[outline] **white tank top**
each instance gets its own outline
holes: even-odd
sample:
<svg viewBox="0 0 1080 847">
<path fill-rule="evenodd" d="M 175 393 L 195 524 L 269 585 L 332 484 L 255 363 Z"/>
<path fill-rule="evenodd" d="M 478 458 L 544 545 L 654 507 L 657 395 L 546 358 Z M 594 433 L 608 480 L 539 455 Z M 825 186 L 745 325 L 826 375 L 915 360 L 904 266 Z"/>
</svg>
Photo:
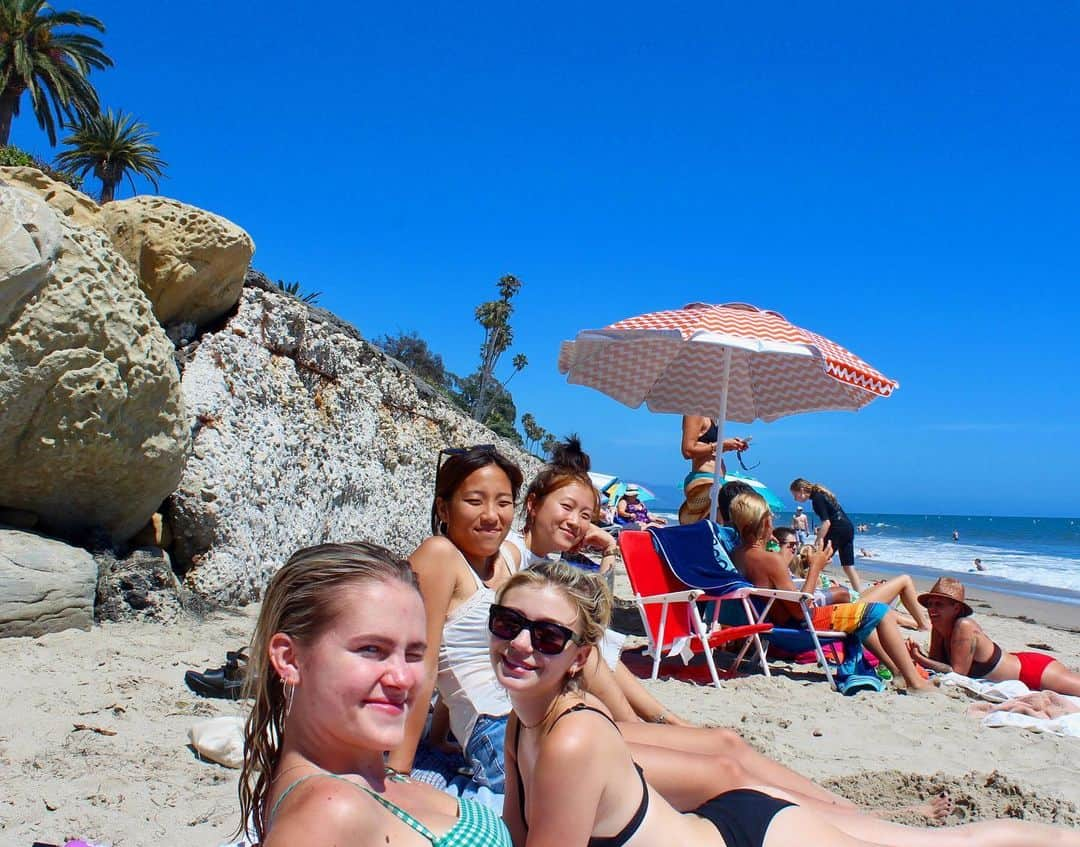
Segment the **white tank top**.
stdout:
<svg viewBox="0 0 1080 847">
<path fill-rule="evenodd" d="M 490 639 L 487 627 L 489 609 L 495 599 L 496 592 L 483 583 L 472 567 L 467 567 L 476 584 L 477 590 L 446 617 L 438 658 L 437 687 L 449 711 L 451 729 L 462 748 L 467 743 L 479 715 L 503 716 L 511 712 L 512 706 L 506 691 L 497 681 L 490 659 Z M 500 548 L 500 554 L 512 574 L 517 570 L 505 549 Z"/>
</svg>

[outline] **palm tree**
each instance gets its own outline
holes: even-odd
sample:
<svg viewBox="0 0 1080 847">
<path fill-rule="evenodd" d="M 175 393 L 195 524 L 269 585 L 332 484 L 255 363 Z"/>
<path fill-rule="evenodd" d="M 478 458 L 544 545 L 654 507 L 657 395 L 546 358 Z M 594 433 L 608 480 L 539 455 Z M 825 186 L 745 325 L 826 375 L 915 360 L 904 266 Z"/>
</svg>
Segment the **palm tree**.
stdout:
<svg viewBox="0 0 1080 847">
<path fill-rule="evenodd" d="M 96 113 L 99 107 L 97 94 L 87 78 L 91 68 L 103 69 L 112 65 L 112 61 L 102 50 L 103 44 L 95 37 L 75 32 L 57 32 L 57 28 L 67 26 L 88 27 L 104 33 L 104 26 L 98 19 L 73 11 L 53 12 L 46 0 L 0 0 L 0 147 L 8 143 L 12 119 L 19 114 L 20 101 L 24 92 L 30 91 L 32 107 L 40 127 L 47 132 L 51 146 L 56 146 L 56 125 L 81 116 Z"/>
<path fill-rule="evenodd" d="M 103 204 L 114 199 L 117 186 L 126 177 L 134 192 L 133 172 L 147 178 L 158 190 L 157 178 L 164 177 L 165 162 L 158 157 L 159 149 L 149 142 L 156 134 L 149 131 L 145 125 L 120 111 L 114 114 L 110 108 L 107 112 L 83 118 L 63 142 L 74 149 L 62 151 L 56 158 L 56 166 L 84 177 L 91 171 L 102 183 L 99 202 Z"/>
</svg>

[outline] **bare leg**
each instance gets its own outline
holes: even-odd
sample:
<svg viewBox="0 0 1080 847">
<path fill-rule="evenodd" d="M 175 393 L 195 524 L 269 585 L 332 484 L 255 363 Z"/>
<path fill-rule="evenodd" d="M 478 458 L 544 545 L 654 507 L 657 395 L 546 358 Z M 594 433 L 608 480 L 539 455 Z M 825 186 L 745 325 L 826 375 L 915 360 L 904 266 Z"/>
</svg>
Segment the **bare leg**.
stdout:
<svg viewBox="0 0 1080 847">
<path fill-rule="evenodd" d="M 651 722 L 656 721 L 662 716 L 664 722 L 678 726 L 692 727 L 693 726 L 668 709 L 645 688 L 640 681 L 627 666 L 619 662 L 614 669 L 614 679 L 620 691 L 629 703 L 635 714 L 643 720 Z"/>
<path fill-rule="evenodd" d="M 1043 673 L 1041 684 L 1043 689 L 1074 696 L 1080 696 L 1080 674 L 1069 669 L 1059 661 L 1055 661 L 1047 666 Z"/>
<path fill-rule="evenodd" d="M 895 675 L 898 670 L 903 677 L 910 691 L 930 691 L 934 689 L 933 685 L 919 675 L 911 658 L 906 649 L 896 621 L 894 612 L 890 610 L 880 622 L 873 636 L 867 639 L 866 644 L 887 666 Z"/>
<path fill-rule="evenodd" d="M 924 828 L 903 826 L 868 816 L 843 814 L 827 818 L 810 808 L 788 808 L 777 814 L 767 832 L 764 847 L 800 847 L 810 842 L 825 847 L 844 847 L 855 844 L 873 844 L 885 847 L 1080 847 L 1080 832 L 1036 823 L 1008 820 L 996 820 L 943 828 Z M 765 793 L 795 802 L 795 798 L 765 787 L 754 787 Z"/>
<path fill-rule="evenodd" d="M 636 723 L 620 724 L 619 728 L 629 744 L 664 748 L 678 752 L 681 761 L 691 754 L 705 760 L 709 769 L 716 769 L 719 763 L 735 763 L 739 772 L 737 776 L 730 777 L 726 788 L 719 788 L 716 780 L 706 780 L 710 791 L 689 808 L 693 808 L 725 790 L 752 782 L 764 783 L 796 793 L 800 798 L 813 800 L 831 807 L 857 808 L 852 802 L 828 791 L 807 778 L 756 751 L 733 730 L 717 727 L 705 728 Z M 649 782 L 663 792 L 648 773 Z"/>
<path fill-rule="evenodd" d="M 862 595 L 862 583 L 858 573 L 854 565 L 842 566 L 849 581 L 854 589 Z"/>
<path fill-rule="evenodd" d="M 638 719 L 633 707 L 621 690 L 612 671 L 599 655 L 599 650 L 592 650 L 586 662 L 582 675 L 585 689 L 603 702 L 616 721 L 629 723 Z"/>
<path fill-rule="evenodd" d="M 917 592 L 912 578 L 908 575 L 904 574 L 873 586 L 861 593 L 861 600 L 867 602 L 884 602 L 890 605 L 899 597 L 901 601 L 915 623 L 914 629 L 927 632 L 930 628 L 929 621 L 924 611 L 917 601 Z M 898 622 L 903 623 L 902 616 L 898 616 Z"/>
</svg>

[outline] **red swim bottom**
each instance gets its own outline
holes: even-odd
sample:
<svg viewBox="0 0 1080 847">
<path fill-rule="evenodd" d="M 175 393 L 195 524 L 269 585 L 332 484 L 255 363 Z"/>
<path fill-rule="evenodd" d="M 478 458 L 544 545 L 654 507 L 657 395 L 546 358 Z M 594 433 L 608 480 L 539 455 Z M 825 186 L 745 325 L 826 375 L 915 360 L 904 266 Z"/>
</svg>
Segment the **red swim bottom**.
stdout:
<svg viewBox="0 0 1080 847">
<path fill-rule="evenodd" d="M 1020 661 L 1020 669 L 1019 680 L 1031 690 L 1042 690 L 1042 677 L 1047 666 L 1056 660 L 1052 657 L 1038 652 L 1018 652 L 1013 654 Z"/>
</svg>

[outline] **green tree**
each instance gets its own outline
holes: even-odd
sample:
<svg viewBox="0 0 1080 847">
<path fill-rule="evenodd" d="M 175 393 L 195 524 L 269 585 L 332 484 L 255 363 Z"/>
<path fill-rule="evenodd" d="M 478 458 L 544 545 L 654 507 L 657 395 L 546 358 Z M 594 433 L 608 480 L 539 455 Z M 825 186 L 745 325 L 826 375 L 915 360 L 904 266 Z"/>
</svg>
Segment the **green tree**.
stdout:
<svg viewBox="0 0 1080 847">
<path fill-rule="evenodd" d="M 103 44 L 95 37 L 80 32 L 58 31 L 62 27 L 86 27 L 104 33 L 104 25 L 96 18 L 73 11 L 53 11 L 45 0 L 0 0 L 0 146 L 8 144 L 13 117 L 19 116 L 21 98 L 27 91 L 38 124 L 47 134 L 51 145 L 56 146 L 56 127 L 72 120 L 94 114 L 99 110 L 98 95 L 88 79 L 90 70 L 107 68 L 114 63 L 103 51 Z"/>
<path fill-rule="evenodd" d="M 514 427 L 514 423 L 517 419 L 516 407 L 511 394 L 504 386 L 496 381 L 492 387 L 488 403 L 488 412 L 480 422 L 498 434 L 518 444 L 523 444 L 521 436 Z M 474 407 L 480 384 L 480 373 L 478 371 L 467 377 L 455 379 L 455 400 L 462 409 L 469 411 Z"/>
<path fill-rule="evenodd" d="M 558 439 L 553 433 L 547 433 L 543 441 L 542 446 L 545 453 L 550 457 L 558 443 Z"/>
<path fill-rule="evenodd" d="M 521 422 L 525 437 L 525 442 L 526 448 L 529 452 L 534 453 L 541 447 L 549 433 L 542 427 L 537 422 L 534 416 L 530 413 L 524 413 L 521 417 Z"/>
<path fill-rule="evenodd" d="M 520 291 L 521 283 L 514 275 L 506 275 L 500 278 L 498 285 L 499 299 L 482 303 L 475 310 L 476 319 L 486 331 L 481 349 L 481 361 L 477 372 L 478 382 L 470 410 L 474 419 L 485 423 L 489 415 L 492 399 L 496 393 L 496 387 L 504 387 L 514 375 L 527 365 L 527 358 L 521 353 L 513 358 L 513 372 L 501 385 L 494 374 L 500 357 L 509 349 L 513 342 L 513 331 L 509 321 L 513 311 L 512 298 Z M 508 419 L 511 423 L 515 420 L 515 416 Z"/>
<path fill-rule="evenodd" d="M 450 388 L 456 378 L 447 372 L 441 356 L 430 349 L 428 343 L 414 331 L 409 333 L 399 332 L 396 336 L 385 335 L 381 338 L 375 339 L 374 343 L 390 356 L 396 359 L 409 368 L 421 378 L 433 386 L 445 390 Z"/>
<path fill-rule="evenodd" d="M 71 135 L 62 142 L 73 148 L 60 153 L 56 158 L 57 165 L 85 177 L 90 171 L 101 181 L 100 204 L 114 200 L 116 189 L 125 176 L 134 191 L 133 173 L 139 174 L 149 180 L 156 191 L 158 187 L 157 179 L 164 177 L 165 162 L 158 157 L 159 149 L 149 142 L 155 135 L 142 123 L 120 111 L 114 114 L 111 109 L 106 112 L 81 118 Z"/>
</svg>

